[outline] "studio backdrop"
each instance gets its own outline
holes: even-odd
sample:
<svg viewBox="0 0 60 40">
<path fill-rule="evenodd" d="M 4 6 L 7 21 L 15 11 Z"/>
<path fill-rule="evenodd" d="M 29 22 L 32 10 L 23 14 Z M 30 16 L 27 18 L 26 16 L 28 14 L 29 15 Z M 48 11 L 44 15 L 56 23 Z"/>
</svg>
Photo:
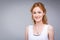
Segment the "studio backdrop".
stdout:
<svg viewBox="0 0 60 40">
<path fill-rule="evenodd" d="M 35 2 L 42 2 L 44 4 L 47 11 L 47 15 L 48 23 L 54 27 L 54 39 L 56 40 L 60 40 L 60 0 L 0 0 L 0 40 L 25 40 L 25 27 L 28 25 L 32 25 L 33 23 L 30 10 L 32 6 Z"/>
</svg>

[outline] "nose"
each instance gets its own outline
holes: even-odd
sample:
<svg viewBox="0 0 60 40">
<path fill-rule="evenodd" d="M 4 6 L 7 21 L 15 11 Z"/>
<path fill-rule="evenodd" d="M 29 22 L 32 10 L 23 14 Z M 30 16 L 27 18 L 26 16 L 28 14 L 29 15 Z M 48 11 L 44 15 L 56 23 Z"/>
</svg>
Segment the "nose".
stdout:
<svg viewBox="0 0 60 40">
<path fill-rule="evenodd" d="M 38 12 L 37 14 L 36 12 L 36 16 L 39 16 Z"/>
</svg>

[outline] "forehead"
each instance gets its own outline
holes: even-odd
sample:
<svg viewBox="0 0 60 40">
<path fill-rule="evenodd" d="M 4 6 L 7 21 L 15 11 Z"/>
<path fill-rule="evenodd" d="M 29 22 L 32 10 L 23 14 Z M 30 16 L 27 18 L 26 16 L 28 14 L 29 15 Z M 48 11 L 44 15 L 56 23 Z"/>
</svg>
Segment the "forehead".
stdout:
<svg viewBox="0 0 60 40">
<path fill-rule="evenodd" d="M 35 11 L 41 11 L 43 10 L 39 7 L 36 7 L 32 10 Z"/>
</svg>

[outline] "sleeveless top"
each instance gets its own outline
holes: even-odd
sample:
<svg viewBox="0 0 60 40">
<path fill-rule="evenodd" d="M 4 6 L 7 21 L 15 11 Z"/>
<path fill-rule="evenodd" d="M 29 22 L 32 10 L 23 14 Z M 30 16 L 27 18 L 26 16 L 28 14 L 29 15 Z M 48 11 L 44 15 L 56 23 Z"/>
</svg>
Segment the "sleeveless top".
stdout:
<svg viewBox="0 0 60 40">
<path fill-rule="evenodd" d="M 48 31 L 47 33 L 48 29 L 48 25 L 45 25 L 45 26 L 42 31 L 41 31 L 39 36 L 37 36 L 33 35 L 33 25 L 29 25 L 28 29 L 29 28 L 28 36 L 28 40 L 48 40 Z"/>
</svg>

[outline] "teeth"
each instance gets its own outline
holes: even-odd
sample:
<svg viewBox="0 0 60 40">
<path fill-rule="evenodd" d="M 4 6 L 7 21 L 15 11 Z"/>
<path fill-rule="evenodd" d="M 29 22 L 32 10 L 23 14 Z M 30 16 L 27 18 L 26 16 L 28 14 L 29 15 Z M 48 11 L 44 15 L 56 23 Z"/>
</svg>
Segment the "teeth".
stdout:
<svg viewBox="0 0 60 40">
<path fill-rule="evenodd" d="M 35 17 L 38 19 L 40 17 Z"/>
<path fill-rule="evenodd" d="M 35 17 L 38 18 L 40 17 Z"/>
</svg>

